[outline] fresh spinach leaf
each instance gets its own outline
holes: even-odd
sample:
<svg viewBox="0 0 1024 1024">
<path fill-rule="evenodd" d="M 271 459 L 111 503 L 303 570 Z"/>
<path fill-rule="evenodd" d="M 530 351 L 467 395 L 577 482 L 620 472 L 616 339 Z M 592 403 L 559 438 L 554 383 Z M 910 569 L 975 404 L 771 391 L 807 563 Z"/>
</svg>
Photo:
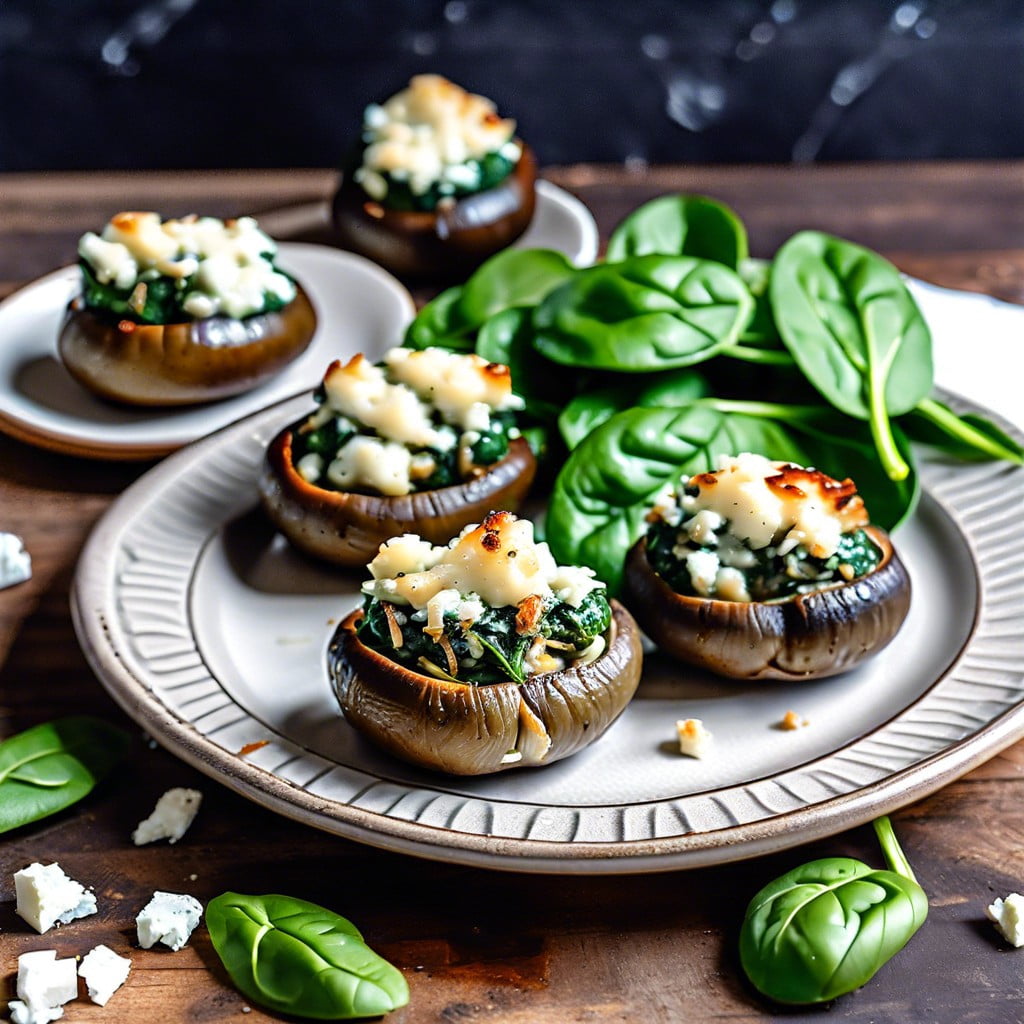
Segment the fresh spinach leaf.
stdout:
<svg viewBox="0 0 1024 1024">
<path fill-rule="evenodd" d="M 279 1012 L 320 1019 L 345 1019 L 381 1015 L 406 1004 L 410 995 L 403 974 L 369 948 L 354 925 L 345 918 L 315 904 L 283 895 L 245 895 L 229 892 L 210 900 L 205 916 L 212 943 L 235 985 L 251 1000 Z"/>
<path fill-rule="evenodd" d="M 847 241 L 818 232 L 803 231 L 792 238 L 778 251 L 771 271 L 770 294 L 774 319 L 785 345 L 808 379 L 830 403 L 848 415 L 869 421 L 879 456 L 888 474 L 896 480 L 910 472 L 891 432 L 890 417 L 908 412 L 930 393 L 932 385 L 931 337 L 926 323 L 894 266 L 877 254 Z"/>
<path fill-rule="evenodd" d="M 789 872 L 759 891 L 749 905 L 740 935 L 740 958 L 746 974 L 761 992 L 780 1003 L 805 1004 L 828 1001 L 862 986 L 909 941 L 926 919 L 929 904 L 898 844 L 888 817 L 873 823 L 890 870 L 873 869 L 858 860 L 842 857 L 815 860 Z"/>
<path fill-rule="evenodd" d="M 766 349 L 782 349 L 783 345 L 776 326 L 772 310 L 769 289 L 772 262 L 761 259 L 749 258 L 741 261 L 738 268 L 740 276 L 748 288 L 754 300 L 754 311 L 749 322 L 742 333 L 740 341 L 743 345 Z"/>
<path fill-rule="evenodd" d="M 462 285 L 447 289 L 424 307 L 408 327 L 404 341 L 407 347 L 419 349 L 435 346 L 461 351 L 474 351 L 476 334 L 492 316 L 515 307 L 533 307 L 549 292 L 575 273 L 575 268 L 562 253 L 544 249 L 507 249 L 490 258 Z"/>
<path fill-rule="evenodd" d="M 708 394 L 709 390 L 707 382 L 703 376 L 693 369 L 684 368 L 628 379 L 618 387 L 603 388 L 580 395 L 570 401 L 559 417 L 559 428 L 566 445 L 570 450 L 576 447 L 590 432 L 617 413 L 633 407 L 653 408 L 658 407 L 667 408 L 685 405 Z"/>
<path fill-rule="evenodd" d="M 682 256 L 635 256 L 621 263 L 587 268 L 550 293 L 534 311 L 535 346 L 546 357 L 561 364 L 631 373 L 656 371 L 699 363 L 737 341 L 753 310 L 753 299 L 737 273 L 718 263 Z"/>
<path fill-rule="evenodd" d="M 558 563 L 591 566 L 613 595 L 619 590 L 627 550 L 644 533 L 646 512 L 660 490 L 680 477 L 714 469 L 717 455 L 749 451 L 804 465 L 808 462 L 804 448 L 783 426 L 766 418 L 723 412 L 698 402 L 681 409 L 631 409 L 617 414 L 589 434 L 571 453 L 554 483 L 546 521 L 548 541 Z"/>
<path fill-rule="evenodd" d="M 59 811 L 85 797 L 125 754 L 130 742 L 129 734 L 100 719 L 89 716 L 71 716 L 36 726 L 0 742 L 0 834 Z"/>
<path fill-rule="evenodd" d="M 495 314 L 486 321 L 477 335 L 476 353 L 491 362 L 507 365 L 510 369 L 512 390 L 524 400 L 527 412 L 543 421 L 554 421 L 567 393 L 571 393 L 573 385 L 566 377 L 565 369 L 546 360 L 534 349 L 531 308 L 514 307 Z"/>
<path fill-rule="evenodd" d="M 1024 449 L 1019 442 L 985 417 L 971 413 L 959 416 L 945 404 L 929 397 L 923 400 L 901 422 L 912 439 L 930 445 L 961 459 L 970 460 L 1000 459 L 1020 464 L 1024 461 Z"/>
<path fill-rule="evenodd" d="M 677 194 L 663 196 L 646 203 L 627 216 L 613 231 L 606 251 L 606 262 L 620 262 L 633 256 L 650 254 L 683 255 L 716 261 L 734 269 L 746 258 L 748 249 L 746 230 L 741 220 L 728 206 L 706 196 Z"/>
</svg>

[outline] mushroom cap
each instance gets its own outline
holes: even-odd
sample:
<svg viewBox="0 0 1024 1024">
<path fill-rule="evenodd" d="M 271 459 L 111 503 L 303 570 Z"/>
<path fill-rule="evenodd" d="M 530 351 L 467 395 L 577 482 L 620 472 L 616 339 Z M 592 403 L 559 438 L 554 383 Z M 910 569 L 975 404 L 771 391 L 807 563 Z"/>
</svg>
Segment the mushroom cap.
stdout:
<svg viewBox="0 0 1024 1024">
<path fill-rule="evenodd" d="M 878 567 L 863 577 L 775 602 L 739 602 L 693 597 L 677 593 L 650 567 L 644 537 L 631 548 L 626 560 L 624 598 L 648 637 L 669 655 L 728 677 L 740 679 L 818 679 L 844 672 L 883 649 L 895 636 L 909 611 L 911 596 L 910 579 L 885 530 L 870 525 L 865 530 L 883 554 Z"/>
<path fill-rule="evenodd" d="M 531 149 L 523 143 L 519 161 L 507 177 L 492 188 L 441 203 L 435 211 L 394 210 L 369 197 L 349 172 L 344 174 L 333 201 L 333 220 L 338 241 L 345 247 L 364 255 L 398 275 L 444 279 L 467 275 L 490 256 L 514 242 L 525 231 L 533 217 L 536 199 L 536 160 Z"/>
<path fill-rule="evenodd" d="M 424 767 L 456 775 L 488 774 L 515 767 L 545 765 L 575 753 L 601 736 L 623 711 L 638 687 L 642 666 L 640 632 L 630 613 L 614 600 L 606 650 L 593 662 L 531 677 L 521 684 L 510 681 L 486 685 L 444 681 L 409 670 L 363 644 L 355 632 L 363 612 L 353 612 L 338 627 L 328 648 L 328 667 L 340 705 L 347 720 L 370 740 L 397 757 Z"/>
<path fill-rule="evenodd" d="M 299 356 L 313 339 L 317 320 L 311 301 L 301 286 L 296 285 L 296 297 L 280 310 L 240 319 L 217 317 L 163 325 L 139 324 L 102 315 L 75 301 L 69 306 L 59 337 L 59 353 L 70 374 L 86 388 L 104 399 L 140 406 L 175 406 L 201 403 L 234 395 L 254 388 Z"/>
<path fill-rule="evenodd" d="M 385 540 L 406 533 L 416 533 L 435 544 L 445 544 L 465 526 L 480 521 L 490 510 L 516 510 L 528 492 L 536 472 L 537 462 L 525 438 L 512 439 L 507 454 L 478 477 L 447 487 L 395 496 L 372 495 L 330 490 L 305 481 L 296 471 L 292 457 L 292 425 L 279 432 L 269 445 L 258 482 L 262 504 L 272 522 L 297 548 L 313 556 L 339 565 L 365 567 Z"/>
</svg>

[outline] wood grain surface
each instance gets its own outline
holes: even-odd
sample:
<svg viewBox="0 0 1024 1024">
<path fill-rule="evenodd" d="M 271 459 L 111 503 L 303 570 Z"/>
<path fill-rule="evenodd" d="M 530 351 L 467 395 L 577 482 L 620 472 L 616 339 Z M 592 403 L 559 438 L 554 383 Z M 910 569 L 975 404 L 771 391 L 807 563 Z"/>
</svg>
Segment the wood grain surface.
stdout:
<svg viewBox="0 0 1024 1024">
<path fill-rule="evenodd" d="M 136 738 L 124 767 L 79 806 L 0 838 L 0 996 L 13 997 L 17 953 L 44 947 L 79 956 L 101 941 L 134 960 L 128 983 L 104 1009 L 82 1000 L 67 1005 L 67 1021 L 250 1022 L 278 1019 L 245 1002 L 229 982 L 201 926 L 180 953 L 136 948 L 133 919 L 155 889 L 192 893 L 204 902 L 223 891 L 281 892 L 322 903 L 352 918 L 373 946 L 407 973 L 411 1004 L 387 1018 L 397 1024 L 483 1021 L 534 1024 L 598 1021 L 826 1021 L 961 1024 L 1008 1024 L 1024 1020 L 1024 951 L 1009 950 L 983 917 L 988 901 L 1024 886 L 1024 745 L 1014 746 L 956 783 L 893 816 L 898 833 L 931 903 L 930 920 L 906 950 L 863 989 L 820 1009 L 784 1010 L 761 999 L 743 979 L 736 953 L 737 930 L 748 898 L 769 879 L 809 858 L 840 853 L 880 862 L 872 831 L 864 827 L 797 850 L 719 868 L 623 878 L 563 878 L 492 872 L 387 853 L 318 833 L 253 805 L 148 742 L 107 696 L 80 654 L 68 613 L 68 593 L 76 559 L 90 528 L 115 496 L 148 467 L 58 456 L 0 436 L 0 528 L 21 534 L 33 556 L 33 580 L 0 593 L 0 737 L 62 714 L 92 712 L 126 726 Z M 732 203 L 749 226 L 754 255 L 769 255 L 791 231 L 813 225 L 883 250 L 910 274 L 1024 303 L 1024 164 L 1003 164 L 864 165 L 815 168 L 654 168 L 641 172 L 582 166 L 553 169 L 546 175 L 579 195 L 594 211 L 604 238 L 622 215 L 650 196 L 674 190 L 704 191 Z M 74 258 L 76 238 L 122 207 L 235 215 L 309 202 L 330 194 L 334 176 L 321 170 L 254 173 L 25 175 L 0 178 L 0 295 Z M 58 861 L 72 877 L 95 888 L 100 913 L 39 937 L 15 915 L 12 872 L 35 860 Z M 204 791 L 200 816 L 180 844 L 134 848 L 129 835 L 166 787 L 184 785 Z"/>
</svg>

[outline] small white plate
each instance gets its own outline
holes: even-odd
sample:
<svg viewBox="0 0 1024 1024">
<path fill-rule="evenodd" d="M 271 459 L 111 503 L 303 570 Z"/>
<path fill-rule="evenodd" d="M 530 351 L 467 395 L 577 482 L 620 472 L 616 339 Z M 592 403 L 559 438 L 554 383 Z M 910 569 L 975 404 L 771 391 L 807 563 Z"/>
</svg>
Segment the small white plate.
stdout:
<svg viewBox="0 0 1024 1024">
<path fill-rule="evenodd" d="M 513 248 L 547 248 L 563 252 L 576 266 L 588 266 L 596 260 L 599 250 L 599 232 L 591 211 L 578 199 L 563 189 L 545 180 L 537 180 L 537 202 L 533 219 L 525 233 L 513 244 Z M 282 238 L 328 230 L 331 223 L 331 205 L 329 200 L 301 204 L 259 214 L 260 227 L 275 237 Z"/>
<path fill-rule="evenodd" d="M 636 697 L 616 724 L 595 745 L 555 765 L 479 778 L 448 778 L 404 765 L 369 745 L 341 717 L 328 680 L 324 653 L 336 623 L 358 603 L 360 575 L 319 566 L 291 551 L 255 505 L 256 480 L 268 439 L 309 409 L 309 396 L 299 396 L 240 421 L 168 458 L 141 478 L 108 510 L 83 551 L 72 595 L 72 614 L 83 651 L 109 692 L 150 734 L 193 765 L 260 804 L 327 831 L 392 850 L 489 867 L 561 873 L 626 873 L 700 866 L 782 849 L 851 827 L 932 792 L 1024 735 L 1024 536 L 1019 527 L 1024 468 L 1003 463 L 953 463 L 922 457 L 923 501 L 895 539 L 915 588 L 911 613 L 891 646 L 855 671 L 819 683 L 727 682 L 651 656 Z M 682 757 L 674 740 L 677 718 L 701 717 L 716 737 L 709 755 L 700 761 Z M 777 725 L 791 708 L 809 723 L 790 733 Z"/>
<path fill-rule="evenodd" d="M 65 308 L 78 289 L 79 273 L 76 266 L 62 268 L 24 287 L 0 304 L 0 430 L 29 443 L 74 455 L 112 459 L 141 459 L 161 456 L 284 397 L 314 387 L 331 361 L 361 351 L 376 354 L 399 341 L 416 308 L 410 294 L 396 279 L 366 258 L 324 246 L 284 242 L 279 247 L 281 265 L 303 283 L 316 309 L 319 323 L 312 343 L 302 355 L 270 381 L 245 394 L 206 405 L 169 409 L 134 409 L 105 403 L 81 387 L 64 368 L 57 353 L 57 338 Z"/>
</svg>

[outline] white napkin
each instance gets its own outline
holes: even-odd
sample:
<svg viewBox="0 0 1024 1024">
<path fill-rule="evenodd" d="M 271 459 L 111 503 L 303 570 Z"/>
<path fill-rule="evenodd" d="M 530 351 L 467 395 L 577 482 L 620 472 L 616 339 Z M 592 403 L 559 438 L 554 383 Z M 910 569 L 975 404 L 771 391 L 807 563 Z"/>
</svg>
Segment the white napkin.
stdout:
<svg viewBox="0 0 1024 1024">
<path fill-rule="evenodd" d="M 935 384 L 1000 414 L 1019 428 L 1024 427 L 1024 306 L 1003 302 L 982 294 L 951 290 L 909 278 L 906 283 L 932 331 Z"/>
</svg>

